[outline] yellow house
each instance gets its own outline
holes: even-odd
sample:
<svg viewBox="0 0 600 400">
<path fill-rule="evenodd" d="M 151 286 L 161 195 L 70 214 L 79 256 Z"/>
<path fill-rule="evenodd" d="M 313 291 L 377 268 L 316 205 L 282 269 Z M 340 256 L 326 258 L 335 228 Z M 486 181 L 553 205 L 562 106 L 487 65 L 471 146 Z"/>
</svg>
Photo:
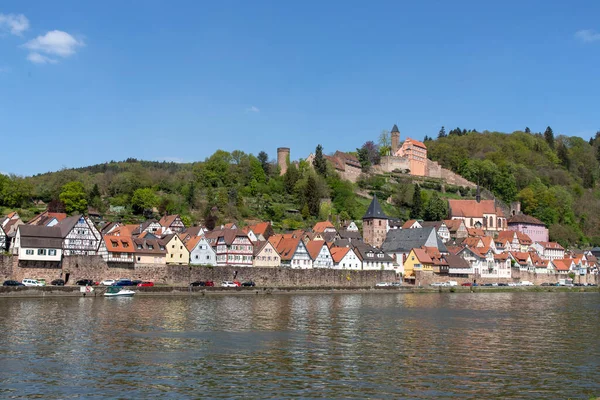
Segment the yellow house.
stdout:
<svg viewBox="0 0 600 400">
<path fill-rule="evenodd" d="M 445 259 L 443 258 L 438 249 L 430 247 L 424 247 L 420 248 L 413 248 L 404 263 L 404 275 L 408 277 L 409 276 L 414 275 L 414 271 L 420 271 L 440 273 L 447 273 L 448 265 Z"/>
<path fill-rule="evenodd" d="M 281 258 L 279 254 L 276 250 L 274 246 L 268 241 L 259 241 L 254 243 L 254 249 L 253 266 L 255 267 L 278 268 L 281 264 Z"/>
<path fill-rule="evenodd" d="M 166 249 L 166 264 L 188 264 L 190 259 L 190 252 L 177 234 L 166 235 L 160 242 Z"/>
</svg>

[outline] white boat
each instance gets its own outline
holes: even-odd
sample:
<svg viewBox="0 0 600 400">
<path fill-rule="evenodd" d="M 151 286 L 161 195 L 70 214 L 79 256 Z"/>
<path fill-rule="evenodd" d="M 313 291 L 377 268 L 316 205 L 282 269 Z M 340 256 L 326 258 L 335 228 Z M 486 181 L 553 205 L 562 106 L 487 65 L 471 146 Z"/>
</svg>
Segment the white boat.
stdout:
<svg viewBox="0 0 600 400">
<path fill-rule="evenodd" d="M 136 292 L 132 290 L 126 289 L 124 289 L 120 287 L 109 287 L 104 294 L 104 296 L 109 297 L 132 297 Z"/>
</svg>

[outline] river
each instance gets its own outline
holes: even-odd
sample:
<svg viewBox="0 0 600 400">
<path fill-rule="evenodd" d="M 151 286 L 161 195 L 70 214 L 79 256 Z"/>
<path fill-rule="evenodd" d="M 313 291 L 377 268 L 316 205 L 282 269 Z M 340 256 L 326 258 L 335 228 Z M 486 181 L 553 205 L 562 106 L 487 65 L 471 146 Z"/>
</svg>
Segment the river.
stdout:
<svg viewBox="0 0 600 400">
<path fill-rule="evenodd" d="M 319 398 L 460 398 L 466 399 L 581 398 L 600 396 L 600 293 L 519 293 L 358 294 L 328 294 L 234 295 L 191 297 L 0 299 L 0 398 L 170 398 L 229 397 L 277 398 L 288 397 Z"/>
</svg>

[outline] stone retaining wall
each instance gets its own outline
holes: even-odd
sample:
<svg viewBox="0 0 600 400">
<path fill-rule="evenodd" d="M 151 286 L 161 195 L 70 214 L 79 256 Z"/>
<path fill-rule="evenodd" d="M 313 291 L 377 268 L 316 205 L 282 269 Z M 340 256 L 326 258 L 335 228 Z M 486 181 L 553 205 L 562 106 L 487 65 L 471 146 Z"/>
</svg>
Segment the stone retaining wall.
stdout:
<svg viewBox="0 0 600 400">
<path fill-rule="evenodd" d="M 569 277 L 564 274 L 538 274 L 530 272 L 521 271 L 516 268 L 511 268 L 511 278 L 507 279 L 491 278 L 486 278 L 471 276 L 467 278 L 462 278 L 450 277 L 446 275 L 438 275 L 431 272 L 417 271 L 414 273 L 416 278 L 414 281 L 415 285 L 427 286 L 433 283 L 446 282 L 450 280 L 455 281 L 459 284 L 470 282 L 471 284 L 475 279 L 478 284 L 493 283 L 503 283 L 527 281 L 531 282 L 536 285 L 540 285 L 543 283 L 556 283 L 561 279 L 565 279 Z M 599 284 L 600 280 L 598 275 L 589 275 L 576 276 L 574 282 L 577 283 L 590 283 Z"/>
</svg>

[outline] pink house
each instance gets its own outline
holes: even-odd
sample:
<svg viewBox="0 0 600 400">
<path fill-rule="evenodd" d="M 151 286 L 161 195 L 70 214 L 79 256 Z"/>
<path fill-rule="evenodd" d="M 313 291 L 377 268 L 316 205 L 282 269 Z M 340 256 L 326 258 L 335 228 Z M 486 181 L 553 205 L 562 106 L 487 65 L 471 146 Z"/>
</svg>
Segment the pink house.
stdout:
<svg viewBox="0 0 600 400">
<path fill-rule="evenodd" d="M 507 220 L 508 230 L 520 232 L 529 236 L 533 242 L 549 242 L 549 234 L 546 225 L 541 221 L 531 216 L 523 214 L 515 215 Z"/>
</svg>

